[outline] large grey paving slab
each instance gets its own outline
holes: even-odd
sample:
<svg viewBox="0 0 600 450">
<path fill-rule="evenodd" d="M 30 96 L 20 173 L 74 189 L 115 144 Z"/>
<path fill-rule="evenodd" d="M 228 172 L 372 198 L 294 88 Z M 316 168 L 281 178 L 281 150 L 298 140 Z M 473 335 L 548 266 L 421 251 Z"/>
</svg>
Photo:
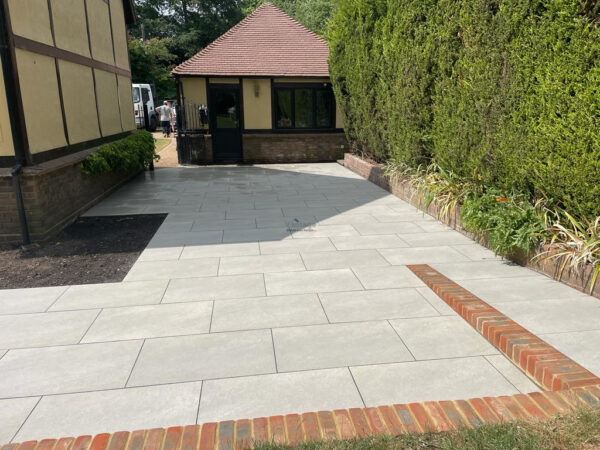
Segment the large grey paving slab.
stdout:
<svg viewBox="0 0 600 450">
<path fill-rule="evenodd" d="M 349 250 L 372 249 L 387 249 L 403 247 L 407 247 L 409 245 L 399 237 L 395 235 L 372 235 L 370 236 L 335 236 L 330 238 L 331 241 L 338 250 Z"/>
<path fill-rule="evenodd" d="M 328 323 L 317 294 L 298 294 L 300 295 L 276 296 L 243 299 L 223 300 L 215 302 L 211 328 L 212 332 L 243 330 Z"/>
<path fill-rule="evenodd" d="M 226 211 L 226 219 L 246 219 L 260 217 L 282 217 L 283 213 L 281 208 L 269 208 L 271 209 L 249 210 L 244 210 L 240 209 L 232 211 Z"/>
<path fill-rule="evenodd" d="M 198 259 L 189 259 L 165 262 L 161 261 L 150 261 L 136 262 L 125 277 L 124 281 L 135 281 L 165 279 L 187 278 L 200 277 L 216 276 L 219 268 L 219 258 L 200 258 Z"/>
<path fill-rule="evenodd" d="M 0 400 L 0 445 L 9 443 L 27 418 L 40 399 L 39 397 L 28 397 L 24 398 L 20 398 Z"/>
<path fill-rule="evenodd" d="M 586 295 L 566 285 L 542 275 L 536 276 L 501 278 L 462 280 L 460 285 L 490 304 L 495 305 L 506 302 L 515 301 L 533 301 L 549 299 L 571 298 L 578 297 L 587 297 Z"/>
<path fill-rule="evenodd" d="M 234 243 L 220 244 L 204 245 L 186 246 L 184 247 L 180 257 L 182 260 L 187 259 L 192 259 L 212 257 L 239 256 L 259 255 L 259 246 L 257 242 L 245 242 L 243 243 Z"/>
<path fill-rule="evenodd" d="M 9 351 L 0 361 L 0 398 L 16 397 L 87 391 L 124 387 L 143 341 L 123 341 L 121 342 L 101 343 L 14 350 Z"/>
<path fill-rule="evenodd" d="M 376 250 L 370 249 L 364 250 L 353 250 L 335 251 L 323 253 L 310 253 L 302 254 L 302 258 L 308 270 L 338 269 L 345 268 L 367 266 L 373 267 L 382 266 L 388 266 L 389 264 Z"/>
<path fill-rule="evenodd" d="M 324 216 L 320 216 L 319 223 L 322 225 L 351 225 L 361 223 L 376 223 L 377 221 L 372 215 L 366 214 L 357 214 L 346 213 L 328 217 Z"/>
<path fill-rule="evenodd" d="M 287 239 L 277 242 L 260 242 L 259 245 L 261 254 L 295 253 L 299 252 L 303 253 L 318 252 L 326 252 L 336 250 L 328 238 L 314 238 L 312 239 Z"/>
<path fill-rule="evenodd" d="M 176 233 L 165 233 L 157 235 L 148 243 L 148 248 L 153 248 L 168 247 L 188 245 L 214 244 L 221 243 L 223 239 L 223 230 L 217 230 L 215 231 L 195 231 Z"/>
<path fill-rule="evenodd" d="M 219 275 L 229 275 L 259 273 L 299 271 L 304 271 L 306 268 L 299 254 L 295 253 L 289 254 L 278 254 L 251 256 L 242 256 L 222 257 L 219 266 Z"/>
<path fill-rule="evenodd" d="M 298 239 L 309 239 L 321 237 L 348 236 L 356 236 L 359 234 L 352 225 L 322 225 L 318 223 L 313 227 L 306 227 L 292 233 L 293 238 Z"/>
<path fill-rule="evenodd" d="M 484 357 L 463 358 L 408 362 L 392 364 L 355 367 L 350 368 L 363 398 L 367 406 L 374 406 L 399 403 L 399 404 L 437 400 L 454 400 L 490 396 L 512 395 L 520 392 L 502 376 Z"/>
<path fill-rule="evenodd" d="M 111 307 L 128 306 L 160 303 L 167 286 L 168 280 L 146 280 L 148 281 L 82 285 L 70 286 L 57 302 L 52 305 L 50 311 L 81 309 L 106 308 Z"/>
<path fill-rule="evenodd" d="M 81 342 L 96 342 L 138 339 L 158 337 L 205 333 L 209 332 L 212 312 L 212 302 L 205 301 L 201 302 L 165 304 L 157 305 L 104 309 L 83 338 Z"/>
<path fill-rule="evenodd" d="M 73 344 L 77 344 L 98 315 L 99 310 L 86 310 L 84 311 L 70 311 L 0 316 L 0 345 L 8 349 Z"/>
<path fill-rule="evenodd" d="M 490 355 L 485 357 L 510 383 L 522 393 L 541 392 L 542 390 L 526 375 L 509 360 L 504 355 L 501 354 L 497 355 Z"/>
<path fill-rule="evenodd" d="M 0 290 L 0 314 L 15 314 L 41 312 L 45 311 L 64 293 L 67 288 L 65 285 L 58 287 L 51 287 L 20 289 L 10 289 Z"/>
<path fill-rule="evenodd" d="M 183 383 L 139 388 L 118 389 L 105 391 L 49 396 L 42 399 L 17 435 L 15 441 L 37 440 L 50 437 L 89 435 L 127 430 L 160 428 L 195 423 L 202 383 Z"/>
<path fill-rule="evenodd" d="M 378 249 L 381 254 L 390 264 L 395 265 L 420 264 L 427 264 L 445 262 L 451 262 L 470 261 L 470 259 L 452 248 L 447 246 L 439 247 L 415 247 L 405 248 L 383 249 Z"/>
<path fill-rule="evenodd" d="M 387 289 L 329 293 L 319 294 L 322 303 L 328 318 L 331 322 L 346 322 L 372 320 L 381 320 L 399 318 L 436 316 L 440 315 L 431 305 L 416 289 L 407 288 L 405 289 Z"/>
<path fill-rule="evenodd" d="M 459 316 L 436 317 L 390 320 L 391 324 L 396 330 L 408 348 L 417 360 L 449 358 L 482 355 L 497 354 L 498 350 L 494 347 L 470 325 Z"/>
<path fill-rule="evenodd" d="M 299 372 L 205 381 L 198 416 L 198 424 L 212 421 L 231 420 L 252 417 L 264 417 L 272 415 L 362 407 L 363 403 L 347 368 Z"/>
<path fill-rule="evenodd" d="M 171 280 L 164 296 L 163 303 L 207 300 L 230 299 L 238 298 L 257 297 L 266 295 L 264 278 L 262 274 L 251 274 L 249 275 L 239 275 L 212 277 L 180 279 Z"/>
<path fill-rule="evenodd" d="M 283 227 L 276 227 L 274 228 L 260 228 L 254 229 L 232 230 L 224 230 L 223 241 L 225 243 L 257 242 L 266 241 L 278 241 L 292 237 L 288 229 Z"/>
<path fill-rule="evenodd" d="M 292 226 L 301 226 L 302 224 L 306 226 L 311 225 L 316 223 L 316 219 L 315 216 L 302 216 L 298 217 L 256 217 L 257 228 L 276 228 L 285 227 L 286 229 Z"/>
<path fill-rule="evenodd" d="M 412 233 L 401 234 L 402 239 L 406 241 L 411 247 L 439 246 L 454 245 L 473 244 L 472 240 L 458 232 L 454 231 L 438 231 L 434 232 Z"/>
<path fill-rule="evenodd" d="M 424 286 L 424 283 L 405 266 L 389 266 L 385 267 L 357 267 L 352 269 L 366 289 L 383 289 L 394 288 L 417 287 Z"/>
<path fill-rule="evenodd" d="M 565 333 L 542 334 L 539 336 L 548 343 L 592 372 L 596 375 L 600 377 L 600 330 L 594 330 L 590 331 L 585 331 Z"/>
<path fill-rule="evenodd" d="M 279 328 L 273 330 L 273 336 L 277 361 L 278 372 L 286 372 L 313 369 L 317 369 L 397 362 L 413 360 L 412 356 L 397 335 L 392 327 L 385 321 L 376 321 L 372 322 L 363 322 Z"/>
<path fill-rule="evenodd" d="M 180 257 L 184 247 L 182 246 L 172 246 L 174 247 L 169 247 L 147 248 L 142 252 L 136 262 L 147 261 L 161 261 L 178 260 Z"/>
<path fill-rule="evenodd" d="M 401 234 L 420 233 L 424 231 L 420 226 L 412 222 L 394 222 L 392 223 L 369 223 L 355 224 L 354 227 L 361 235 L 378 235 Z"/>
<path fill-rule="evenodd" d="M 492 260 L 488 261 L 480 261 L 447 263 L 432 263 L 431 267 L 437 270 L 447 277 L 455 281 L 474 279 L 508 278 L 519 277 L 538 277 L 537 273 L 531 270 L 508 261 L 501 261 Z"/>
<path fill-rule="evenodd" d="M 457 315 L 453 308 L 451 307 L 443 300 L 438 296 L 428 287 L 421 287 L 416 289 L 428 302 L 431 306 L 435 308 L 441 315 Z"/>
<path fill-rule="evenodd" d="M 451 248 L 453 248 L 470 259 L 474 261 L 487 260 L 503 260 L 500 256 L 495 255 L 493 251 L 476 243 L 470 244 L 456 245 Z"/>
<path fill-rule="evenodd" d="M 219 219 L 210 221 L 208 220 L 198 220 L 193 223 L 191 230 L 194 231 L 206 231 L 238 229 L 251 229 L 256 227 L 256 223 L 255 219 L 252 218 L 248 219 Z"/>
<path fill-rule="evenodd" d="M 325 270 L 298 272 L 278 273 L 264 274 L 266 287 L 267 295 L 286 295 L 306 293 L 333 292 L 356 290 L 361 290 L 364 288 L 350 269 L 336 269 L 332 270 Z"/>
<path fill-rule="evenodd" d="M 544 333 L 554 333 L 590 330 L 600 330 L 600 300 L 590 297 L 569 298 L 545 300 L 505 302 L 498 304 L 497 308 L 503 313 L 530 331 L 537 334 Z"/>
<path fill-rule="evenodd" d="M 275 363 L 272 340 L 270 330 L 259 330 L 255 331 L 245 331 L 152 339 L 146 340 L 127 386 L 149 385 L 202 380 L 207 379 L 262 374 L 275 372 Z"/>
</svg>

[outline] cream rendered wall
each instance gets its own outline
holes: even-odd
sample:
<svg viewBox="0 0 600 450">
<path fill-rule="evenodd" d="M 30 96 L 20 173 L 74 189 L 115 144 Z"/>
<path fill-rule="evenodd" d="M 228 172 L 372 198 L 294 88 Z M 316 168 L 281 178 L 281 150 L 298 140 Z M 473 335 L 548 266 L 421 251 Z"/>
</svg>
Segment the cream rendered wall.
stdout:
<svg viewBox="0 0 600 450">
<path fill-rule="evenodd" d="M 49 13 L 47 0 L 8 0 L 9 13 L 14 34 L 21 36 L 53 46 L 52 32 L 51 34 Z"/>
<path fill-rule="evenodd" d="M 47 150 L 62 147 L 67 144 L 63 126 L 55 62 L 54 58 L 16 49 L 16 59 L 27 134 L 31 153 L 36 153 Z"/>
<path fill-rule="evenodd" d="M 88 57 L 90 57 L 84 2 L 81 0 L 52 0 L 52 13 L 56 43 L 56 47 Z"/>
<path fill-rule="evenodd" d="M 192 77 L 188 78 L 181 78 L 182 85 L 183 89 L 183 96 L 186 102 L 193 103 L 198 105 L 202 104 L 207 105 L 206 78 L 200 77 Z"/>
<path fill-rule="evenodd" d="M 134 130 L 136 127 L 133 109 L 132 88 L 131 83 L 131 79 L 128 77 L 118 75 L 118 87 L 119 101 L 121 116 L 121 126 L 123 131 Z"/>
<path fill-rule="evenodd" d="M 3 70 L 0 70 L 0 156 L 14 156 L 14 147 L 10 125 L 10 119 L 7 102 L 6 93 L 4 86 Z"/>
<path fill-rule="evenodd" d="M 209 81 L 212 84 L 239 84 L 239 78 L 210 78 Z"/>
<path fill-rule="evenodd" d="M 243 79 L 243 95 L 244 129 L 272 129 L 272 121 L 271 86 L 270 79 L 260 79 Z M 258 87 L 258 96 L 256 96 L 256 90 Z"/>
<path fill-rule="evenodd" d="M 110 30 L 111 30 L 110 24 L 109 5 L 103 0 L 88 0 L 87 4 L 89 28 L 92 51 L 92 58 L 110 64 L 114 64 L 113 48 Z"/>
<path fill-rule="evenodd" d="M 128 50 L 126 30 L 123 5 L 123 1 L 110 1 L 110 9 L 114 43 L 115 59 L 115 63 L 118 67 L 129 70 L 129 65 Z"/>
<path fill-rule="evenodd" d="M 117 79 L 115 74 L 100 70 L 94 69 L 96 81 L 96 85 L 98 104 L 98 109 L 100 120 L 102 136 L 108 136 L 122 132 L 117 83 Z"/>
<path fill-rule="evenodd" d="M 73 144 L 99 138 L 100 136 L 94 91 L 93 77 L 91 68 L 65 61 L 59 59 L 59 67 L 62 89 L 63 101 L 69 139 L 69 143 Z"/>
</svg>

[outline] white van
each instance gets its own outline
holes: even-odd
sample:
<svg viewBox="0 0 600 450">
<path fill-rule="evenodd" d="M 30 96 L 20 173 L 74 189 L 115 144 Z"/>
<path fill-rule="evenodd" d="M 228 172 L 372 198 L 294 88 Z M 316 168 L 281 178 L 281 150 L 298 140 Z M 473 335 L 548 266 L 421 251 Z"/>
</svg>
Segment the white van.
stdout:
<svg viewBox="0 0 600 450">
<path fill-rule="evenodd" d="M 149 131 L 156 131 L 158 124 L 158 119 L 155 110 L 156 105 L 154 100 L 155 98 L 152 85 L 148 84 L 132 84 L 132 87 L 134 110 L 137 128 L 144 128 L 144 105 L 147 105 L 149 116 Z"/>
</svg>

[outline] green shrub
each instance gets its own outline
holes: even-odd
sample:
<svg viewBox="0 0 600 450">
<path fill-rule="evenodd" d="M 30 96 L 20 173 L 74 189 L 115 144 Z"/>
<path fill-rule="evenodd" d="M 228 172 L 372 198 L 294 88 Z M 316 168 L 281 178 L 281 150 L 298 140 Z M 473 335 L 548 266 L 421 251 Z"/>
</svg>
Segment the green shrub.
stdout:
<svg viewBox="0 0 600 450">
<path fill-rule="evenodd" d="M 106 173 L 131 174 L 148 167 L 158 156 L 154 154 L 155 144 L 153 136 L 148 131 L 138 131 L 138 132 L 123 139 L 107 144 L 103 145 L 95 152 L 89 155 L 83 162 L 81 167 L 83 172 L 90 175 L 98 175 Z"/>
<path fill-rule="evenodd" d="M 355 151 L 368 153 L 377 161 L 392 160 L 415 167 L 433 158 L 442 169 L 466 180 L 508 192 L 522 193 L 532 204 L 542 199 L 579 217 L 591 219 L 599 215 L 600 181 L 600 31 L 598 24 L 598 8 L 587 0 L 339 0 L 328 31 L 330 46 L 330 69 L 338 102 L 343 113 L 348 136 Z"/>
</svg>

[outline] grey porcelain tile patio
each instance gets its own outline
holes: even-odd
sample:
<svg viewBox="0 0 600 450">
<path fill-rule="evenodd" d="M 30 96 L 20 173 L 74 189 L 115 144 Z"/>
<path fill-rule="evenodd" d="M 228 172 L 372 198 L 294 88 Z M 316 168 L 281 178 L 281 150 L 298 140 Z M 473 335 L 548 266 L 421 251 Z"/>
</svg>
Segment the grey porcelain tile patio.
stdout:
<svg viewBox="0 0 600 450">
<path fill-rule="evenodd" d="M 316 294 L 300 294 L 298 295 L 263 297 L 245 299 L 223 300 L 215 302 L 211 328 L 212 332 L 245 330 L 327 323 L 327 318 Z"/>
<path fill-rule="evenodd" d="M 271 241 L 279 241 L 283 239 L 291 237 L 289 230 L 283 227 L 278 227 L 276 228 L 261 228 L 255 229 L 233 230 L 225 230 L 223 236 L 223 243 L 237 243 L 248 242 Z"/>
<path fill-rule="evenodd" d="M 0 342 L 3 347 L 12 349 L 19 348 L 74 344 L 78 343 L 99 313 L 99 310 L 86 310 L 84 311 L 71 311 L 0 316 Z"/>
<path fill-rule="evenodd" d="M 328 270 L 264 274 L 265 280 L 267 295 L 286 295 L 306 293 L 329 292 L 336 292 L 352 290 L 361 290 L 364 288 L 350 269 L 336 269 L 334 270 Z"/>
<path fill-rule="evenodd" d="M 180 257 L 182 259 L 192 259 L 214 257 L 241 256 L 257 255 L 260 254 L 258 242 L 245 242 L 243 243 L 234 243 L 222 244 L 202 245 L 188 246 L 184 247 Z"/>
<path fill-rule="evenodd" d="M 304 271 L 306 268 L 299 254 L 292 253 L 290 254 L 277 254 L 253 256 L 234 256 L 221 258 L 219 269 L 219 275 L 228 275 L 258 273 L 283 272 Z"/>
<path fill-rule="evenodd" d="M 103 310 L 82 339 L 83 343 L 123 340 L 128 340 L 158 337 L 208 333 L 210 325 L 213 306 L 212 302 L 196 302 L 192 303 L 184 303 L 118 308 L 114 308 Z"/>
<path fill-rule="evenodd" d="M 420 226 L 412 222 L 397 222 L 395 223 L 373 223 L 355 224 L 354 227 L 361 235 L 378 235 L 401 234 L 401 235 L 413 233 L 420 233 L 424 231 Z"/>
<path fill-rule="evenodd" d="M 24 289 L 14 289 L 0 290 L 0 314 L 16 314 L 42 312 L 46 310 L 66 291 L 67 287 L 62 286 L 60 287 L 51 287 Z"/>
<path fill-rule="evenodd" d="M 303 239 L 288 239 L 277 242 L 259 242 L 260 254 L 296 253 L 299 252 L 305 253 L 316 252 L 326 252 L 336 250 L 329 239 L 325 237 L 321 238 Z"/>
<path fill-rule="evenodd" d="M 50 309 L 52 311 L 82 309 L 105 308 L 109 307 L 128 306 L 160 303 L 168 283 L 168 280 L 148 280 L 140 282 L 116 283 L 82 285 L 70 286 L 62 296 L 54 303 Z"/>
<path fill-rule="evenodd" d="M 163 303 L 226 299 L 256 297 L 265 295 L 265 284 L 263 274 L 252 274 L 250 275 L 240 275 L 213 277 L 179 279 L 171 280 L 163 298 Z"/>
<path fill-rule="evenodd" d="M 377 321 L 375 322 L 363 322 L 279 328 L 273 330 L 273 335 L 278 372 L 286 372 L 302 370 L 342 367 L 354 365 L 379 364 L 414 360 L 411 355 L 387 321 Z"/>
<path fill-rule="evenodd" d="M 480 261 L 447 263 L 431 263 L 432 267 L 454 281 L 470 280 L 475 279 L 506 278 L 523 277 L 538 277 L 536 273 L 526 268 L 507 261 L 494 261 Z"/>
<path fill-rule="evenodd" d="M 38 402 L 40 397 L 28 397 L 26 398 L 20 398 L 0 400 L 0 442 L 5 443 L 9 443 Z"/>
<path fill-rule="evenodd" d="M 403 247 L 408 247 L 407 243 L 399 237 L 395 235 L 375 235 L 371 236 L 351 236 L 347 237 L 343 236 L 335 236 L 330 238 L 331 241 L 338 250 L 349 250 L 372 249 L 389 249 Z"/>
<path fill-rule="evenodd" d="M 455 231 L 434 231 L 436 232 L 413 233 L 401 234 L 402 239 L 406 241 L 410 246 L 415 247 L 437 246 L 454 245 L 473 244 L 473 241 L 460 233 Z"/>
<path fill-rule="evenodd" d="M 459 316 L 444 316 L 436 317 L 391 320 L 390 322 L 412 354 L 416 360 L 438 359 L 497 354 L 498 350 L 494 347 L 472 327 Z"/>
<path fill-rule="evenodd" d="M 203 423 L 210 421 L 230 420 L 252 417 L 261 417 L 280 414 L 297 413 L 344 408 L 363 407 L 360 395 L 347 368 L 309 371 L 205 381 L 197 421 Z M 230 401 L 224 402 L 224 397 Z"/>
<path fill-rule="evenodd" d="M 130 378 L 128 386 L 150 385 L 203 380 L 208 379 L 274 373 L 276 369 L 270 330 L 258 330 L 256 331 L 245 331 L 152 339 L 146 340 Z"/>
<path fill-rule="evenodd" d="M 323 237 L 346 236 L 356 236 L 359 234 L 352 225 L 322 225 L 318 223 L 313 227 L 304 227 L 297 231 L 294 230 L 292 234 L 293 238 L 298 239 L 309 239 Z"/>
<path fill-rule="evenodd" d="M 520 392 L 502 376 L 484 357 L 463 358 L 410 362 L 393 364 L 356 367 L 351 367 L 352 374 L 367 406 L 375 406 L 389 404 L 418 402 L 443 399 L 448 400 L 454 400 L 488 396 L 512 395 Z"/>
<path fill-rule="evenodd" d="M 383 249 L 379 250 L 380 254 L 392 265 L 399 265 L 432 263 L 469 261 L 471 260 L 451 247 L 445 246 L 439 247 L 419 247 L 405 248 Z"/>
<path fill-rule="evenodd" d="M 389 266 L 385 267 L 357 267 L 353 269 L 355 274 L 363 285 L 365 289 L 383 289 L 394 288 L 417 287 L 424 286 L 424 283 L 405 266 Z"/>
<path fill-rule="evenodd" d="M 149 280 L 185 278 L 200 277 L 216 276 L 219 269 L 219 258 L 201 258 L 197 259 L 190 259 L 174 261 L 165 264 L 163 261 L 146 261 L 136 262 L 125 277 L 124 281 L 136 281 Z"/>
<path fill-rule="evenodd" d="M 321 253 L 310 253 L 302 254 L 302 258 L 308 270 L 340 269 L 345 268 L 367 266 L 373 267 L 382 266 L 387 266 L 390 264 L 376 250 L 369 249 L 365 250 L 358 250 L 336 251 Z"/>
<path fill-rule="evenodd" d="M 140 255 L 137 262 L 148 261 L 162 261 L 175 260 L 179 259 L 183 250 L 184 246 L 172 246 L 174 247 L 150 248 L 146 248 Z"/>
<path fill-rule="evenodd" d="M 15 438 L 15 442 L 51 437 L 89 435 L 126 430 L 148 429 L 195 423 L 202 383 L 184 383 L 138 388 L 120 389 L 43 397 L 41 401 L 27 420 Z"/>
<path fill-rule="evenodd" d="M 383 320 L 399 318 L 438 316 L 439 312 L 415 289 L 411 288 L 404 289 L 389 289 L 328 293 L 319 294 L 322 303 L 328 318 L 332 322 L 344 322 L 378 320 Z"/>
<path fill-rule="evenodd" d="M 98 390 L 124 387 L 143 341 L 124 341 L 119 342 L 64 346 L 14 350 L 9 351 L 0 361 L 0 398 L 7 398 Z"/>
</svg>

